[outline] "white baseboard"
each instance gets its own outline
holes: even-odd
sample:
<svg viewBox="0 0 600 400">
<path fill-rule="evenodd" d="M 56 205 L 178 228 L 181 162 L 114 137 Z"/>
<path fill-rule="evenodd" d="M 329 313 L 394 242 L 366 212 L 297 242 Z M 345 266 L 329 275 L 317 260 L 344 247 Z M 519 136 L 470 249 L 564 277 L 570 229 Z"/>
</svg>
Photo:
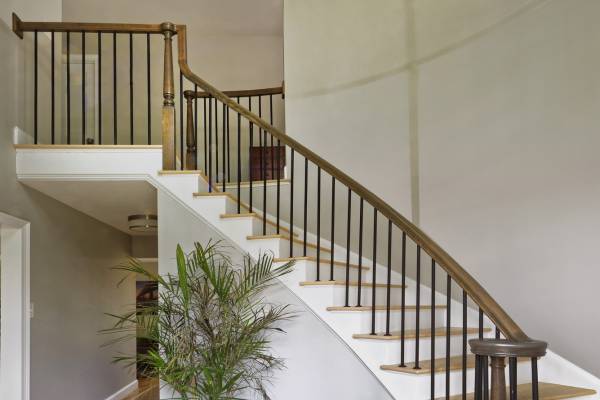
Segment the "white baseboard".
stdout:
<svg viewBox="0 0 600 400">
<path fill-rule="evenodd" d="M 122 399 L 134 391 L 137 390 L 138 386 L 138 380 L 136 379 L 105 399 L 106 400 L 120 400 Z"/>
</svg>

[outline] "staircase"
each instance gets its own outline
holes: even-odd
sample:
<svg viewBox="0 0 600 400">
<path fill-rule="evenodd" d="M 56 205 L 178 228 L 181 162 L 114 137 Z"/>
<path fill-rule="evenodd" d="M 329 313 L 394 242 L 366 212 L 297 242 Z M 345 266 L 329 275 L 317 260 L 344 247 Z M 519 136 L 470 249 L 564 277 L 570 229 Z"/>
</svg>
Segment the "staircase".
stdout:
<svg viewBox="0 0 600 400">
<path fill-rule="evenodd" d="M 208 180 L 201 172 L 191 178 L 189 173 L 161 173 L 159 179 L 168 187 L 188 188 L 186 203 L 209 224 L 229 238 L 238 248 L 256 257 L 262 252 L 272 252 L 276 264 L 295 260 L 294 272 L 282 279 L 283 283 L 300 298 L 347 343 L 380 380 L 394 397 L 400 399 L 430 398 L 431 376 L 435 377 L 435 398 L 474 398 L 472 391 L 475 380 L 475 356 L 468 351 L 466 340 L 477 337 L 492 338 L 496 336 L 495 325 L 485 316 L 482 324 L 477 310 L 467 306 L 465 320 L 463 303 L 438 292 L 432 292 L 430 287 L 392 270 L 387 284 L 387 266 L 373 261 L 339 245 L 334 245 L 332 253 L 330 242 L 322 240 L 318 247 L 316 235 L 307 233 L 306 257 L 304 253 L 303 231 L 297 229 L 292 239 L 288 227 L 280 227 L 280 234 L 276 234 L 275 217 L 267 216 L 267 231 L 263 234 L 263 219 L 260 211 L 236 213 L 238 198 L 227 192 L 209 191 Z M 595 390 L 539 381 L 539 399 L 558 399 L 594 396 Z M 519 398 L 532 399 L 530 358 L 518 358 L 516 392 Z M 372 273 L 373 267 L 380 278 L 373 286 Z M 290 242 L 298 256 L 289 257 Z M 333 280 L 329 280 L 332 269 L 331 256 L 333 253 Z M 373 314 L 377 330 L 372 334 Z M 362 275 L 359 300 L 359 270 Z M 415 303 L 419 286 L 420 304 Z M 318 248 L 321 252 L 321 259 L 317 265 Z M 323 279 L 316 280 L 317 270 Z M 346 292 L 350 305 L 346 307 Z M 539 368 L 545 368 L 542 358 Z M 388 286 L 390 295 L 388 307 Z M 197 183 L 198 189 L 192 190 Z"/>
<path fill-rule="evenodd" d="M 65 154 L 51 151 L 55 141 L 53 120 L 51 146 L 38 146 L 37 105 L 34 114 L 34 145 L 17 148 L 18 175 L 23 181 L 73 175 L 83 179 L 133 177 L 146 180 L 174 198 L 229 240 L 237 249 L 255 257 L 264 252 L 272 253 L 276 264 L 295 261 L 294 271 L 281 281 L 345 342 L 396 399 L 526 399 L 598 398 L 595 390 L 577 386 L 595 381 L 557 355 L 546 352 L 546 343 L 529 338 L 473 277 L 425 233 L 372 192 L 273 125 L 273 95 L 283 95 L 282 87 L 253 91 L 221 92 L 192 72 L 187 63 L 186 26 L 167 23 L 158 25 L 45 23 L 21 22 L 15 15 L 14 30 L 19 35 L 33 31 L 37 61 L 37 32 L 71 32 L 98 36 L 99 47 L 101 34 L 137 34 L 156 35 L 165 41 L 161 148 L 137 148 L 134 157 L 124 151 L 101 151 L 102 146 L 85 146 L 86 133 L 83 127 L 79 150 L 94 149 L 94 158 L 78 159 L 63 167 Z M 176 93 L 171 38 L 178 39 L 179 93 L 179 118 L 175 106 Z M 258 177 L 253 174 L 252 151 L 259 153 Z M 114 150 L 118 140 L 116 132 L 111 146 L 104 147 Z M 134 145 L 132 112 L 130 145 Z M 193 90 L 184 90 L 184 78 Z M 148 101 L 148 128 L 150 132 L 150 105 Z M 67 147 L 73 145 L 68 134 Z M 269 115 L 270 123 L 261 117 Z M 180 121 L 178 134 L 175 121 Z"/>
</svg>

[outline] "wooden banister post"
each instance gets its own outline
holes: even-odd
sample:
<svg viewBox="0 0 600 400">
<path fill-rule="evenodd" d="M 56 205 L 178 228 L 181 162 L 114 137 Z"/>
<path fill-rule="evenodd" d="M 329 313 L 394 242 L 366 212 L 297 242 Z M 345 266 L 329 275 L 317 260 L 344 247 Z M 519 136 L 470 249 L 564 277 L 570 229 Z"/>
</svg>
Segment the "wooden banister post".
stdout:
<svg viewBox="0 0 600 400">
<path fill-rule="evenodd" d="M 187 147 L 185 167 L 186 170 L 192 170 L 196 169 L 196 137 L 194 127 L 194 118 L 192 105 L 193 101 L 192 95 L 185 95 L 187 105 L 186 107 L 187 111 L 186 130 L 186 141 Z"/>
<path fill-rule="evenodd" d="M 510 366 L 514 374 L 511 378 L 511 391 L 516 392 L 516 361 L 518 357 L 525 357 L 537 360 L 537 357 L 541 357 L 545 355 L 548 343 L 527 338 L 529 339 L 522 341 L 514 341 L 503 339 L 472 339 L 469 341 L 472 352 L 479 358 L 487 359 L 491 358 L 491 381 L 490 396 L 491 400 L 506 400 L 505 360 L 507 356 L 514 363 Z M 475 393 L 483 393 L 482 380 L 476 378 L 476 382 Z M 536 393 L 538 384 L 536 376 L 533 376 L 532 387 Z M 482 373 L 487 374 L 488 365 L 484 365 L 483 372 L 477 370 L 475 374 Z M 535 361 L 533 365 L 538 365 Z"/>
<path fill-rule="evenodd" d="M 169 22 L 161 23 L 161 28 L 163 33 L 165 42 L 164 55 L 163 97 L 162 122 L 162 136 L 163 164 L 162 168 L 165 170 L 174 170 L 176 166 L 175 161 L 175 102 L 174 103 L 175 93 L 173 66 L 172 37 L 176 32 L 176 28 L 174 24 Z"/>
<path fill-rule="evenodd" d="M 505 368 L 505 357 L 491 357 L 491 400 L 506 400 L 506 391 Z"/>
</svg>

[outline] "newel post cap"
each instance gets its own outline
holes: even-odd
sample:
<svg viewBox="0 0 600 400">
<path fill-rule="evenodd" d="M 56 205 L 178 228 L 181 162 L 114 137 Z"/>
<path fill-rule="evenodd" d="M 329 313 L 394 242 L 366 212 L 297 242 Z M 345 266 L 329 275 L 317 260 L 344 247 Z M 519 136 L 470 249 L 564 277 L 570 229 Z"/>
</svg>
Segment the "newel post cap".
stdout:
<svg viewBox="0 0 600 400">
<path fill-rule="evenodd" d="M 175 35 L 177 31 L 177 27 L 174 23 L 170 22 L 164 22 L 160 24 L 163 34 L 168 35 Z"/>
<path fill-rule="evenodd" d="M 475 355 L 494 357 L 522 357 L 535 358 L 545 356 L 548 344 L 543 341 L 535 340 L 531 339 L 523 341 L 513 341 L 505 339 L 471 339 L 469 342 L 471 350 Z"/>
</svg>

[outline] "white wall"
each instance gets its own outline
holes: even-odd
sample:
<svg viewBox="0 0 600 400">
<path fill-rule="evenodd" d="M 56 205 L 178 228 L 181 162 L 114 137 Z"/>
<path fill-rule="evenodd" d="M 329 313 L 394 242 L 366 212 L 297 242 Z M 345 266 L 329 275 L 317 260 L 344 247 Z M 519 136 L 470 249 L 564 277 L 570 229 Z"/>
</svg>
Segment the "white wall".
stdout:
<svg viewBox="0 0 600 400">
<path fill-rule="evenodd" d="M 376 193 L 406 215 L 411 213 L 408 106 L 405 94 L 407 87 L 407 76 L 399 70 L 406 60 L 406 52 L 403 39 L 404 29 L 401 2 L 390 0 L 380 1 L 376 7 L 370 2 L 349 2 L 340 0 L 324 2 L 317 0 L 286 0 L 284 6 L 284 29 L 286 100 L 286 129 L 288 133 Z"/>
<path fill-rule="evenodd" d="M 265 297 L 275 304 L 289 304 L 299 315 L 292 320 L 284 322 L 281 327 L 287 332 L 283 335 L 274 335 L 272 345 L 273 353 L 285 360 L 286 367 L 274 374 L 269 390 L 269 395 L 275 399 L 299 400 L 303 399 L 328 400 L 334 398 L 341 398 L 355 400 L 370 398 L 383 400 L 391 398 L 379 382 L 349 348 L 319 319 L 296 297 L 282 284 L 278 284 L 265 293 Z M 177 244 L 181 245 L 186 252 L 192 251 L 194 242 L 205 244 L 210 240 L 216 241 L 225 239 L 210 226 L 196 217 L 179 203 L 159 190 L 158 199 L 159 233 L 159 270 L 161 274 L 176 273 L 175 252 Z M 230 255 L 235 262 L 242 261 L 242 252 L 231 246 Z M 225 241 L 223 245 L 234 246 Z"/>
<path fill-rule="evenodd" d="M 599 241 L 600 212 L 599 157 L 600 142 L 598 113 L 600 109 L 600 47 L 596 39 L 600 33 L 597 18 L 600 13 L 600 3 L 593 0 L 563 1 L 556 0 L 546 2 L 450 52 L 423 65 L 420 71 L 420 113 L 421 207 L 423 227 L 474 274 L 525 330 L 531 336 L 549 341 L 553 350 L 598 376 L 600 350 L 587 344 L 596 342 L 600 324 L 600 310 L 595 309 L 597 285 L 600 275 L 596 253 Z"/>
<path fill-rule="evenodd" d="M 288 92 L 286 104 L 287 131 L 381 196 L 406 216 L 418 223 L 477 278 L 531 336 L 548 340 L 553 350 L 599 376 L 598 351 L 590 348 L 600 327 L 600 312 L 592 306 L 599 276 L 594 250 L 598 241 L 600 187 L 597 182 L 600 169 L 598 123 L 600 96 L 598 24 L 600 5 L 596 0 L 512 0 L 508 1 L 480 0 L 418 0 L 362 2 L 286 0 L 284 9 L 285 77 Z"/>
</svg>

